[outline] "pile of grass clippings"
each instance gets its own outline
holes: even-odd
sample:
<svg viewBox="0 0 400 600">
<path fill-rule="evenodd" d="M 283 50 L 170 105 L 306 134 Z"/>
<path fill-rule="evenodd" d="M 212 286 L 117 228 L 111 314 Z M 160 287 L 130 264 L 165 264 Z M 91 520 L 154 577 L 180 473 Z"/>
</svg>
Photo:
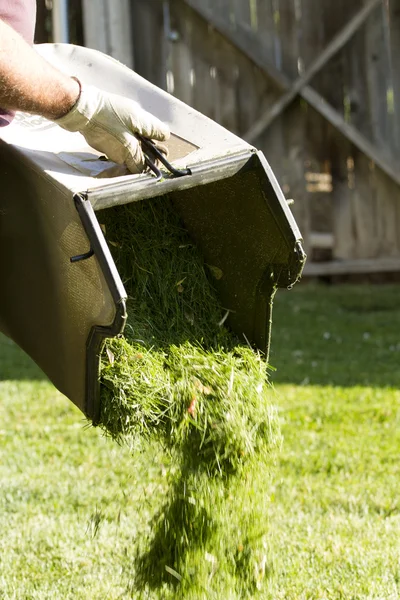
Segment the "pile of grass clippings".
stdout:
<svg viewBox="0 0 400 600">
<path fill-rule="evenodd" d="M 265 526 L 265 509 L 259 475 L 260 468 L 268 469 L 272 449 L 279 445 L 280 437 L 277 417 L 270 403 L 266 362 L 260 354 L 243 344 L 222 325 L 224 314 L 208 278 L 213 271 L 192 243 L 168 198 L 107 209 L 99 214 L 101 222 L 129 296 L 128 309 L 129 321 L 123 337 L 108 341 L 102 355 L 101 378 L 101 412 L 100 427 L 119 443 L 127 444 L 132 450 L 145 449 L 147 443 L 158 443 L 171 457 L 171 467 L 167 478 L 166 501 L 149 526 L 148 535 L 141 540 L 135 563 L 135 587 L 144 590 L 163 589 L 163 596 L 200 598 L 212 590 L 219 577 L 231 579 L 231 588 L 241 597 L 252 597 L 261 586 L 266 567 Z"/>
</svg>

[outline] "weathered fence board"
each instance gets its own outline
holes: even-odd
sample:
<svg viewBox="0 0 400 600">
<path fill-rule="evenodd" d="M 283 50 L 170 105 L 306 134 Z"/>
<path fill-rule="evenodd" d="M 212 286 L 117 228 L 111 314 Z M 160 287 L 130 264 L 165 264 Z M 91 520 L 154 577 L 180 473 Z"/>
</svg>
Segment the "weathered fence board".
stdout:
<svg viewBox="0 0 400 600">
<path fill-rule="evenodd" d="M 400 4 L 399 0 L 389 0 L 388 11 L 389 42 L 390 46 L 390 61 L 392 73 L 392 96 L 391 94 L 392 105 L 389 109 L 393 112 L 395 123 L 395 138 L 397 142 L 395 148 L 398 157 L 400 154 Z"/>
<path fill-rule="evenodd" d="M 394 113 L 388 109 L 388 96 L 392 83 L 392 77 L 390 61 L 390 50 L 387 37 L 389 32 L 389 27 L 386 10 L 383 5 L 366 21 L 365 34 L 366 65 L 369 103 L 366 108 L 366 112 L 371 115 L 371 138 L 375 144 L 390 156 L 390 150 L 394 151 L 396 147 Z M 368 122 L 368 114 L 366 114 L 366 119 Z"/>
<path fill-rule="evenodd" d="M 167 85 L 166 75 L 168 71 L 166 45 L 167 47 L 169 37 L 172 33 L 168 19 L 168 14 L 165 14 L 164 7 L 164 3 L 158 1 L 154 2 L 135 2 L 131 3 L 133 27 L 133 46 L 134 54 L 133 61 L 136 71 L 144 76 L 149 80 L 162 89 L 166 89 Z"/>
<path fill-rule="evenodd" d="M 85 45 L 106 53 L 129 66 L 133 68 L 133 39 L 130 14 L 130 0 L 97 0 L 95 3 L 91 0 L 82 0 L 84 28 L 85 32 Z"/>
<path fill-rule="evenodd" d="M 367 49 L 367 37 L 368 19 L 350 41 L 343 51 L 344 67 L 343 71 L 344 107 L 344 116 L 356 130 L 364 135 L 366 139 L 372 140 L 372 127 L 369 115 L 369 93 Z M 352 213 L 352 228 L 355 239 L 355 253 L 354 258 L 373 258 L 377 251 L 376 219 L 377 213 L 376 197 L 373 188 L 369 166 L 369 160 L 356 148 L 351 148 L 351 156 L 349 164 L 353 163 L 354 186 L 351 191 Z M 376 19 L 376 9 L 369 16 Z"/>
<path fill-rule="evenodd" d="M 307 150 L 304 142 L 307 128 L 307 106 L 298 99 L 286 112 L 284 120 L 281 116 L 279 121 L 273 124 L 265 136 L 271 140 L 278 137 L 281 131 L 284 136 L 284 143 L 280 148 L 280 160 L 285 169 L 275 170 L 283 186 L 286 197 L 294 199 L 294 204 L 291 208 L 297 222 L 301 223 L 305 249 L 310 252 L 310 238 L 312 231 L 311 214 L 310 207 L 311 197 L 306 188 L 305 170 L 307 166 Z M 275 159 L 271 164 L 274 168 Z"/>
<path fill-rule="evenodd" d="M 45 43 L 53 41 L 52 2 L 48 0 L 37 0 L 37 14 L 35 36 L 35 43 Z M 82 4 L 81 0 L 68 0 L 68 7 L 69 33 L 69 39 L 70 43 L 81 45 L 83 44 L 83 29 L 82 8 Z"/>
<path fill-rule="evenodd" d="M 274 66 L 277 67 L 278 63 L 278 52 L 279 36 L 276 30 L 276 26 L 274 18 L 274 13 L 273 0 L 257 0 L 256 8 L 257 22 L 256 30 L 258 34 L 263 36 L 263 43 L 266 55 Z"/>
</svg>

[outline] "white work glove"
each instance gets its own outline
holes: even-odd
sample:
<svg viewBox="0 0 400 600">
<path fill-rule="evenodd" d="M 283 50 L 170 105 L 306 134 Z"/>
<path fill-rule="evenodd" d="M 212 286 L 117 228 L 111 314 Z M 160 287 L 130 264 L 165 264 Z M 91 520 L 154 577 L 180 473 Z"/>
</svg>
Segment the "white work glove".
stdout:
<svg viewBox="0 0 400 600">
<path fill-rule="evenodd" d="M 88 144 L 98 151 L 103 153 L 111 160 L 119 164 L 125 164 L 132 173 L 140 173 L 146 168 L 144 155 L 139 140 L 134 136 L 135 132 L 153 140 L 160 141 L 167 140 L 170 135 L 168 126 L 146 111 L 136 102 L 124 97 L 103 91 L 93 86 L 81 84 L 81 94 L 76 104 L 66 115 L 53 121 L 66 130 L 73 132 L 79 131 L 85 138 Z"/>
</svg>

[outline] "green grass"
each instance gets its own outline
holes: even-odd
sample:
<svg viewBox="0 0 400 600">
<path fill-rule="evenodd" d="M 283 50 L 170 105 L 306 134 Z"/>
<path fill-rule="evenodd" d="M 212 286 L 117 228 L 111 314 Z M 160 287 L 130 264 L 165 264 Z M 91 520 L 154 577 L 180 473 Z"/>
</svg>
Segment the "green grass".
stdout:
<svg viewBox="0 0 400 600">
<path fill-rule="evenodd" d="M 262 468 L 252 474 L 253 480 L 235 488 L 228 501 L 244 508 L 255 501 L 264 503 L 265 522 L 253 524 L 264 533 L 263 558 L 256 564 L 265 572 L 262 599 L 396 599 L 400 597 L 400 426 L 399 360 L 400 356 L 400 333 L 399 286 L 311 287 L 302 284 L 290 292 L 278 292 L 275 308 L 271 362 L 277 368 L 270 400 L 279 407 L 284 443 L 272 472 Z M 44 379 L 36 367 L 3 337 L 0 342 L 0 599 L 91 599 L 168 598 L 169 589 L 156 587 L 147 594 L 140 594 L 134 583 L 135 556 L 151 534 L 151 523 L 165 499 L 170 465 L 166 457 L 154 447 L 134 460 L 127 450 L 102 437 L 98 430 L 86 429 L 81 414 Z M 195 598 L 238 598 L 233 581 L 229 579 L 216 595 L 206 591 Z M 246 560 L 245 545 L 238 535 L 238 550 Z M 213 557 L 207 557 L 212 575 Z"/>
</svg>

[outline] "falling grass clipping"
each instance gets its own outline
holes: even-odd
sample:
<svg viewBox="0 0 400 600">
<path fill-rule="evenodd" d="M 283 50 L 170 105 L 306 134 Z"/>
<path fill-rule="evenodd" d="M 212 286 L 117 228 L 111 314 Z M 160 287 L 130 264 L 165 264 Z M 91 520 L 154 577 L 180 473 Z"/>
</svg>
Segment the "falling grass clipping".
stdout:
<svg viewBox="0 0 400 600">
<path fill-rule="evenodd" d="M 101 410 L 100 427 L 119 443 L 127 445 L 134 451 L 145 450 L 148 443 L 157 443 L 170 458 L 167 491 L 164 504 L 153 518 L 148 531 L 141 539 L 135 562 L 134 589 L 163 591 L 163 597 L 199 598 L 218 588 L 220 579 L 241 597 L 252 597 L 262 586 L 267 568 L 265 494 L 260 483 L 259 470 L 264 469 L 267 477 L 272 455 L 280 440 L 276 414 L 270 403 L 266 362 L 260 354 L 238 340 L 222 323 L 224 314 L 209 280 L 212 270 L 192 243 L 169 199 L 164 197 L 150 202 L 139 202 L 102 211 L 99 218 L 128 294 L 128 323 L 123 337 L 108 341 L 102 355 L 101 370 Z"/>
</svg>

